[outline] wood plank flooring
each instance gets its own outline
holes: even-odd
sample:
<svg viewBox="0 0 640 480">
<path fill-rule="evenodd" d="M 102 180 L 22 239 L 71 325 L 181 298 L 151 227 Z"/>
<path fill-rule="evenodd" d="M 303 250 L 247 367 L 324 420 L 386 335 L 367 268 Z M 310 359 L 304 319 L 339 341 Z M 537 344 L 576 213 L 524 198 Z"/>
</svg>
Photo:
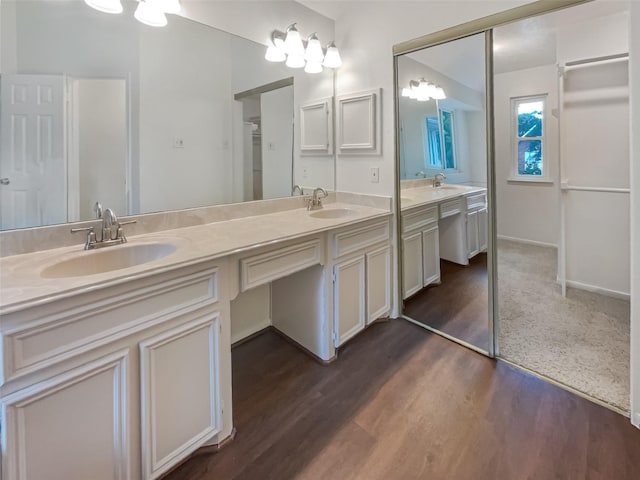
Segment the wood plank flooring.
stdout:
<svg viewBox="0 0 640 480">
<path fill-rule="evenodd" d="M 406 480 L 419 479 L 442 480 L 595 479 L 619 480 L 640 478 L 640 433 L 626 418 L 501 362 L 496 362 L 400 319 L 373 325 L 341 349 L 337 362 L 323 367 L 271 331 L 233 350 L 234 417 L 238 437 L 219 453 L 195 456 L 165 478 L 169 480 L 267 479 Z"/>
<path fill-rule="evenodd" d="M 419 322 L 432 327 L 459 339 L 488 351 L 489 341 L 488 318 L 488 291 L 487 258 L 486 253 L 481 253 L 472 258 L 468 266 L 459 265 L 445 260 L 441 260 L 441 285 L 432 285 L 422 290 L 405 301 L 404 314 Z"/>
</svg>

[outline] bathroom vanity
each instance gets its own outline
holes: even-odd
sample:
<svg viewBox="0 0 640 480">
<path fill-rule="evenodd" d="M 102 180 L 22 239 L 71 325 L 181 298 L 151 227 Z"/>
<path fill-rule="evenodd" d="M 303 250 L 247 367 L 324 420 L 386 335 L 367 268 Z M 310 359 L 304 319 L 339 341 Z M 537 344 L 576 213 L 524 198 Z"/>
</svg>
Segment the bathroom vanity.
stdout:
<svg viewBox="0 0 640 480">
<path fill-rule="evenodd" d="M 391 308 L 391 221 L 390 198 L 387 209 L 351 203 L 327 203 L 323 209 L 311 212 L 300 208 L 133 236 L 127 244 L 84 252 L 81 245 L 1 258 L 0 264 L 2 287 L 0 298 L 2 357 L 0 400 L 2 411 L 2 466 L 4 479 L 157 479 L 200 447 L 219 444 L 233 433 L 231 377 L 231 301 L 241 293 L 268 283 L 271 287 L 272 326 L 323 362 L 334 360 L 337 348 L 376 319 L 388 315 Z"/>
<path fill-rule="evenodd" d="M 468 265 L 470 259 L 487 248 L 487 200 L 485 188 L 459 185 L 446 185 L 439 187 L 423 185 L 401 190 L 401 218 L 403 257 L 403 300 L 429 285 L 440 282 L 440 258 L 462 265 Z"/>
</svg>

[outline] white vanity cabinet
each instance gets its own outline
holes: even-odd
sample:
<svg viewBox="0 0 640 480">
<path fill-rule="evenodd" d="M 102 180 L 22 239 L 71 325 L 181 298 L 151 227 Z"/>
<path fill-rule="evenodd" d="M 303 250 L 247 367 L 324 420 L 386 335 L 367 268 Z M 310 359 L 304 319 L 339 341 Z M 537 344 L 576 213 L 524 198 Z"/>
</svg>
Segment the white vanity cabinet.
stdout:
<svg viewBox="0 0 640 480">
<path fill-rule="evenodd" d="M 2 412 L 2 471 L 4 480 L 156 479 L 203 444 L 216 441 L 216 434 L 225 435 L 231 429 L 230 410 L 223 414 L 222 407 L 225 400 L 230 403 L 230 350 L 222 347 L 228 334 L 228 306 L 218 280 L 224 265 L 208 263 L 158 274 L 115 285 L 96 288 L 84 293 L 4 314 L 0 328 L 3 345 L 3 363 L 0 393 Z"/>
<path fill-rule="evenodd" d="M 389 218 L 378 220 L 336 230 L 330 233 L 329 243 L 332 273 L 333 307 L 333 334 L 334 346 L 338 347 L 358 333 L 375 320 L 389 314 L 391 307 L 391 259 L 390 234 L 391 230 Z"/>
<path fill-rule="evenodd" d="M 486 193 L 482 193 L 468 196 L 465 198 L 466 212 L 465 216 L 466 220 L 466 247 L 467 258 L 471 259 L 479 253 L 486 251 L 487 247 L 487 212 Z"/>
<path fill-rule="evenodd" d="M 402 212 L 403 275 L 403 299 L 407 298 L 426 286 L 440 281 L 440 265 L 438 211 L 437 205 L 432 205 L 413 208 Z"/>
</svg>

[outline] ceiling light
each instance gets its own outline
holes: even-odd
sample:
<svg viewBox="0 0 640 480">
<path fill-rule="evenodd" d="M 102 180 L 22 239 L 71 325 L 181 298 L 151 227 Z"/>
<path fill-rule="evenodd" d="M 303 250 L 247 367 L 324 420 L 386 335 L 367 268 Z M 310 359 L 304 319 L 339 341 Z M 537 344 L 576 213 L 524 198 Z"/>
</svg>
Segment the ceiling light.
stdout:
<svg viewBox="0 0 640 480">
<path fill-rule="evenodd" d="M 295 23 L 288 27 L 284 43 L 284 49 L 287 54 L 302 57 L 305 52 L 303 43 L 300 34 L 297 29 Z"/>
<path fill-rule="evenodd" d="M 97 10 L 105 13 L 116 14 L 122 13 L 123 7 L 120 0 L 85 0 L 85 3 L 89 6 Z"/>
<path fill-rule="evenodd" d="M 404 87 L 401 91 L 401 96 L 404 97 L 410 97 L 411 95 L 411 90 L 410 88 Z"/>
<path fill-rule="evenodd" d="M 310 73 L 312 74 L 316 73 L 320 73 L 324 70 L 320 62 L 315 62 L 307 61 L 304 70 L 306 73 Z"/>
<path fill-rule="evenodd" d="M 407 96 L 412 99 L 415 99 L 419 101 L 426 101 L 430 99 L 434 99 L 438 100 L 447 98 L 446 97 L 444 90 L 440 87 L 431 82 L 422 78 L 419 80 L 410 80 L 408 89 L 407 87 L 402 89 L 402 96 Z"/>
<path fill-rule="evenodd" d="M 268 46 L 265 56 L 265 60 L 272 62 L 281 62 L 286 61 L 287 57 L 285 53 L 282 49 L 278 48 L 273 44 Z"/>
<path fill-rule="evenodd" d="M 316 34 L 315 33 L 308 37 L 307 46 L 305 51 L 304 58 L 307 62 L 317 63 L 318 64 L 322 63 L 324 59 L 324 55 L 321 44 Z"/>
<path fill-rule="evenodd" d="M 141 0 L 138 5 L 134 14 L 135 18 L 142 23 L 154 27 L 161 27 L 167 25 L 167 19 L 164 12 L 161 7 L 159 2 L 156 0 Z"/>
<path fill-rule="evenodd" d="M 437 100 L 446 99 L 446 95 L 444 91 L 441 86 L 436 86 L 433 93 L 432 98 L 436 99 Z"/>
<path fill-rule="evenodd" d="M 339 68 L 342 64 L 341 58 L 338 49 L 332 41 L 327 47 L 327 51 L 324 59 L 323 66 L 330 68 Z"/>
</svg>

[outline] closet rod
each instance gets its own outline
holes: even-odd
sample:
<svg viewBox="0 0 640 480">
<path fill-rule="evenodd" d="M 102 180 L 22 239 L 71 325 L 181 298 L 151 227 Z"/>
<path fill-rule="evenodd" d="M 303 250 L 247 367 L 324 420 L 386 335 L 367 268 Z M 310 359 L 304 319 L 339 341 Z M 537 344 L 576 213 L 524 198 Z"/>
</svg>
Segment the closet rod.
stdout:
<svg viewBox="0 0 640 480">
<path fill-rule="evenodd" d="M 566 191 L 583 191 L 592 192 L 615 193 L 630 193 L 630 189 L 628 188 L 599 187 L 572 186 L 564 184 L 561 184 L 561 190 Z"/>
<path fill-rule="evenodd" d="M 564 66 L 564 71 L 590 66 L 613 63 L 621 61 L 628 60 L 629 54 L 627 53 L 623 53 L 619 54 L 605 56 L 589 58 L 575 61 L 566 62 Z"/>
</svg>

